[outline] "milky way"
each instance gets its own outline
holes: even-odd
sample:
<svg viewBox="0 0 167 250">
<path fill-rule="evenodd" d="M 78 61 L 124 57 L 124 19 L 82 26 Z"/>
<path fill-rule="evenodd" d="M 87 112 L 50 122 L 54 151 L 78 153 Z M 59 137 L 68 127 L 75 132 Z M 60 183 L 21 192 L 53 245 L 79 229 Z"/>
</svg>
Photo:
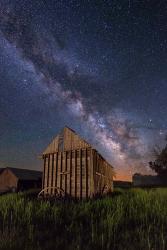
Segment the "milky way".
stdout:
<svg viewBox="0 0 167 250">
<path fill-rule="evenodd" d="M 128 178 L 135 172 L 149 173 L 148 163 L 153 157 L 152 150 L 155 145 L 163 145 L 166 132 L 167 118 L 165 114 L 167 110 L 166 100 L 167 84 L 166 58 L 167 54 L 167 33 L 166 29 L 167 23 L 166 16 L 167 4 L 163 1 L 155 5 L 142 1 L 136 1 L 121 3 L 121 1 L 102 1 L 98 4 L 94 1 L 85 1 L 84 5 L 79 1 L 0 1 L 0 62 L 1 66 L 0 75 L 0 129 L 1 143 L 0 147 L 1 165 L 36 168 L 40 168 L 41 162 L 36 159 L 45 147 L 61 128 L 67 125 L 79 133 L 100 151 L 115 168 L 118 178 Z"/>
</svg>

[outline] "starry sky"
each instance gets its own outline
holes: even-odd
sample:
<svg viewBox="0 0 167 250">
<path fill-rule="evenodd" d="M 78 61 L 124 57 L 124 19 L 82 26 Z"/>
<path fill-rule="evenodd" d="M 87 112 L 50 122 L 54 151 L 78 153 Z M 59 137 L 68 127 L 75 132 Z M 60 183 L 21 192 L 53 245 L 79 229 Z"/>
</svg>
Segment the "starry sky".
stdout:
<svg viewBox="0 0 167 250">
<path fill-rule="evenodd" d="M 133 173 L 138 172 L 147 174 L 151 173 L 147 164 L 153 157 L 153 149 L 155 145 L 164 146 L 167 128 L 167 2 L 150 0 L 57 0 L 0 0 L 0 166 L 5 166 L 36 169 L 41 169 L 43 163 L 38 157 L 58 132 L 66 125 L 72 128 L 94 146 L 115 168 L 117 179 L 130 179 Z"/>
</svg>

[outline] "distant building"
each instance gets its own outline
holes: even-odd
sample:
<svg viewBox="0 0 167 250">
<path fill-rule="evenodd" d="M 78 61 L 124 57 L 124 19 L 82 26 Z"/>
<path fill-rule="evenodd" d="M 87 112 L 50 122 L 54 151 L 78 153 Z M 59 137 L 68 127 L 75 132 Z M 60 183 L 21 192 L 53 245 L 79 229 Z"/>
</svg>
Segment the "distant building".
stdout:
<svg viewBox="0 0 167 250">
<path fill-rule="evenodd" d="M 13 168 L 8 167 L 6 168 L 1 168 L 0 171 L 0 193 L 4 192 L 13 191 L 20 191 L 35 188 L 41 188 L 42 182 L 42 172 L 38 171 L 25 169 Z"/>
<path fill-rule="evenodd" d="M 39 195 L 48 196 L 62 196 L 66 195 L 72 197 L 81 199 L 91 197 L 98 194 L 102 195 L 102 194 L 113 191 L 113 177 L 114 173 L 113 168 L 91 145 L 75 133 L 76 132 L 66 126 L 55 138 L 43 153 L 44 164 L 43 175 L 43 189 Z"/>
<path fill-rule="evenodd" d="M 167 182 L 158 176 L 156 175 L 142 175 L 138 173 L 134 174 L 132 178 L 133 182 L 133 186 L 138 187 L 153 187 L 166 186 L 167 184 Z"/>
<path fill-rule="evenodd" d="M 113 184 L 114 186 L 114 188 L 131 188 L 132 186 L 132 182 L 128 181 L 126 181 L 114 180 Z"/>
</svg>

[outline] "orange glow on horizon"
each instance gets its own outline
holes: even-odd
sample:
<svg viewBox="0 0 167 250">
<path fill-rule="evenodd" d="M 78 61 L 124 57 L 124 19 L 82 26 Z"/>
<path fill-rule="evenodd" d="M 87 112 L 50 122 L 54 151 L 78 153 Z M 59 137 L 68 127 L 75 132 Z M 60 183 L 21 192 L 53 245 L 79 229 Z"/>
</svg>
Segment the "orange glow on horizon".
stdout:
<svg viewBox="0 0 167 250">
<path fill-rule="evenodd" d="M 116 177 L 113 179 L 115 180 L 128 181 L 132 181 L 132 176 L 130 173 L 129 175 L 126 173 L 116 172 Z"/>
</svg>

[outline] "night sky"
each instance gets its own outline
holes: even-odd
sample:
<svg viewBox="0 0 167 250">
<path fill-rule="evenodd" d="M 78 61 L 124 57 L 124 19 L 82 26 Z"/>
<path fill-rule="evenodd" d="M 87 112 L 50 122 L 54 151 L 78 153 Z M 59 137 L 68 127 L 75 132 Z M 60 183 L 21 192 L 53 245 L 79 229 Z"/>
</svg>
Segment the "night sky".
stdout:
<svg viewBox="0 0 167 250">
<path fill-rule="evenodd" d="M 37 169 L 41 169 L 43 162 L 37 158 L 60 130 L 66 125 L 72 128 L 89 142 L 114 166 L 117 173 L 117 178 L 128 179 L 134 172 L 150 173 L 148 163 L 153 157 L 152 151 L 155 145 L 164 146 L 167 129 L 167 2 L 150 0 L 105 0 L 101 1 L 87 0 L 46 0 L 0 0 L 0 167 L 15 167 Z"/>
</svg>

